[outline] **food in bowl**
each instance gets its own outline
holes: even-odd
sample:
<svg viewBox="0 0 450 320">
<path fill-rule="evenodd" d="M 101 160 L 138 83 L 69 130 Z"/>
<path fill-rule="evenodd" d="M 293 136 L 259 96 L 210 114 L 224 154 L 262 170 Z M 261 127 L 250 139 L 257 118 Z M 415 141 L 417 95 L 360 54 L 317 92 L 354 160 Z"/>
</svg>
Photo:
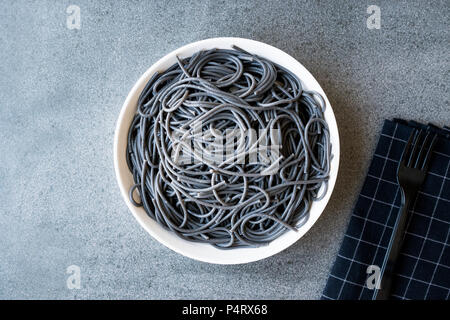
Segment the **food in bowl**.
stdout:
<svg viewBox="0 0 450 320">
<path fill-rule="evenodd" d="M 182 239 L 209 244 L 217 248 L 257 247 L 269 244 L 289 230 L 297 230 L 308 220 L 311 204 L 325 196 L 330 173 L 331 147 L 329 128 L 324 115 L 326 104 L 320 93 L 304 89 L 301 82 L 294 73 L 275 63 L 237 47 L 230 49 L 212 49 L 199 51 L 187 58 L 177 58 L 177 63 L 152 75 L 139 96 L 137 109 L 128 132 L 126 160 L 134 182 L 128 193 L 131 203 L 138 207 L 142 206 L 149 217 Z"/>
</svg>

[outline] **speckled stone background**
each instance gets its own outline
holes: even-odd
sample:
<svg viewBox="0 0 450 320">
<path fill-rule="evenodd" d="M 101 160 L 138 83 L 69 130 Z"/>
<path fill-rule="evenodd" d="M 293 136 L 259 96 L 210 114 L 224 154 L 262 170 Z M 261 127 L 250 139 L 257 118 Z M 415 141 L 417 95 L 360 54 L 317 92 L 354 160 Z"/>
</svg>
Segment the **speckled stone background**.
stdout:
<svg viewBox="0 0 450 320">
<path fill-rule="evenodd" d="M 384 118 L 400 117 L 444 125 L 450 123 L 450 111 L 447 86 L 449 82 L 449 6 L 447 1 L 158 1 L 22 1 L 1 0 L 0 11 L 0 298 L 48 298 L 52 299 L 123 298 L 175 299 L 179 298 L 286 299 L 315 299 L 320 297 L 366 171 Z M 326 210 L 313 228 L 297 243 L 282 253 L 259 262 L 234 266 L 211 265 L 194 261 L 174 253 L 154 240 L 138 225 L 121 198 L 114 174 L 112 152 L 115 123 L 124 99 L 134 83 L 145 70 L 165 54 L 189 42 L 217 36 L 235 36 L 255 39 L 278 47 L 298 59 L 315 76 L 326 92 L 336 114 L 340 131 L 342 154 L 340 172 L 334 194 Z M 71 3 L 81 7 L 81 30 L 69 30 L 66 26 L 66 9 Z M 377 4 L 381 10 L 381 30 L 369 30 L 366 26 L 367 6 Z M 81 289 L 69 290 L 66 285 L 66 267 L 77 264 L 81 269 Z"/>
</svg>

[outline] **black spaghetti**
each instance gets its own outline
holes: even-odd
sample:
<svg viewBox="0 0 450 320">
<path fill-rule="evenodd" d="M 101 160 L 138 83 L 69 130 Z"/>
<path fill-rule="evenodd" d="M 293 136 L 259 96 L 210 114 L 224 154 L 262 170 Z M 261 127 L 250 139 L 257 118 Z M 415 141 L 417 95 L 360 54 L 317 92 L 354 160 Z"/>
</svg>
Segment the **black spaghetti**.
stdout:
<svg viewBox="0 0 450 320">
<path fill-rule="evenodd" d="M 311 204 L 325 195 L 330 171 L 331 147 L 328 126 L 324 118 L 325 103 L 320 94 L 303 89 L 300 80 L 290 71 L 268 60 L 236 47 L 232 50 L 215 49 L 198 52 L 188 58 L 182 59 L 163 72 L 154 74 L 143 89 L 138 101 L 138 109 L 129 130 L 126 158 L 136 184 L 130 189 L 130 200 L 136 206 L 143 206 L 147 214 L 161 225 L 186 240 L 209 243 L 220 248 L 266 245 L 289 229 L 296 230 L 307 221 Z"/>
</svg>

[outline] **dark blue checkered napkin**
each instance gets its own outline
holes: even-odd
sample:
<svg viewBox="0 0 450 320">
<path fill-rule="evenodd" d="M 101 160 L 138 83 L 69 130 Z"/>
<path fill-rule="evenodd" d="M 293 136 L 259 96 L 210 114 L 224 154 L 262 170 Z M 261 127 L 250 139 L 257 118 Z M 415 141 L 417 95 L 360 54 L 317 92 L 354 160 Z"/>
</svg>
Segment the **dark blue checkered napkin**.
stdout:
<svg viewBox="0 0 450 320">
<path fill-rule="evenodd" d="M 449 237 L 450 223 L 450 131 L 448 127 L 438 128 L 432 125 L 427 126 L 414 122 L 406 122 L 402 120 L 385 121 L 380 138 L 365 181 L 353 212 L 338 255 L 333 266 L 322 297 L 324 299 L 372 299 L 373 290 L 368 288 L 366 281 L 369 275 L 367 269 L 369 265 L 376 265 L 381 267 L 392 230 L 401 202 L 401 195 L 396 176 L 398 163 L 410 134 L 414 128 L 426 128 L 439 134 L 430 162 L 429 172 L 425 182 L 411 208 L 412 215 L 408 224 L 403 247 L 398 260 L 392 290 L 391 299 L 450 299 L 450 241 Z"/>
</svg>

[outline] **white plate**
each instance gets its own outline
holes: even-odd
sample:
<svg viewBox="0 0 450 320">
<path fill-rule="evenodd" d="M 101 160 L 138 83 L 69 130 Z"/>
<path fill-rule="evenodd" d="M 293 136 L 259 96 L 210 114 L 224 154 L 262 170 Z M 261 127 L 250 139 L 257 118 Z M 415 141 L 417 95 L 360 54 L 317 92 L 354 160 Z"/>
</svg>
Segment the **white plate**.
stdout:
<svg viewBox="0 0 450 320">
<path fill-rule="evenodd" d="M 135 84 L 125 100 L 117 122 L 114 140 L 114 163 L 117 180 L 124 200 L 134 216 L 145 230 L 158 241 L 173 250 L 185 256 L 201 261 L 218 264 L 235 264 L 252 262 L 269 257 L 289 247 L 304 235 L 319 218 L 330 198 L 336 181 L 338 171 L 340 150 L 338 130 L 336 120 L 330 104 L 324 92 L 317 81 L 305 67 L 292 57 L 279 49 L 264 43 L 247 39 L 226 37 L 208 39 L 188 44 L 166 55 L 147 70 Z M 188 57 L 201 50 L 216 48 L 230 49 L 233 44 L 249 52 L 268 59 L 288 69 L 298 76 L 305 89 L 317 91 L 322 95 L 326 103 L 325 118 L 329 126 L 333 157 L 331 161 L 331 167 L 328 191 L 323 199 L 312 204 L 308 221 L 295 232 L 290 230 L 266 246 L 255 248 L 237 248 L 225 250 L 218 249 L 208 244 L 196 243 L 181 239 L 171 232 L 165 229 L 148 216 L 142 207 L 135 207 L 128 198 L 128 192 L 133 183 L 132 175 L 127 166 L 126 157 L 127 134 L 132 120 L 137 108 L 137 100 L 146 83 L 156 71 L 163 71 L 176 62 L 176 56 L 183 57 Z"/>
</svg>

